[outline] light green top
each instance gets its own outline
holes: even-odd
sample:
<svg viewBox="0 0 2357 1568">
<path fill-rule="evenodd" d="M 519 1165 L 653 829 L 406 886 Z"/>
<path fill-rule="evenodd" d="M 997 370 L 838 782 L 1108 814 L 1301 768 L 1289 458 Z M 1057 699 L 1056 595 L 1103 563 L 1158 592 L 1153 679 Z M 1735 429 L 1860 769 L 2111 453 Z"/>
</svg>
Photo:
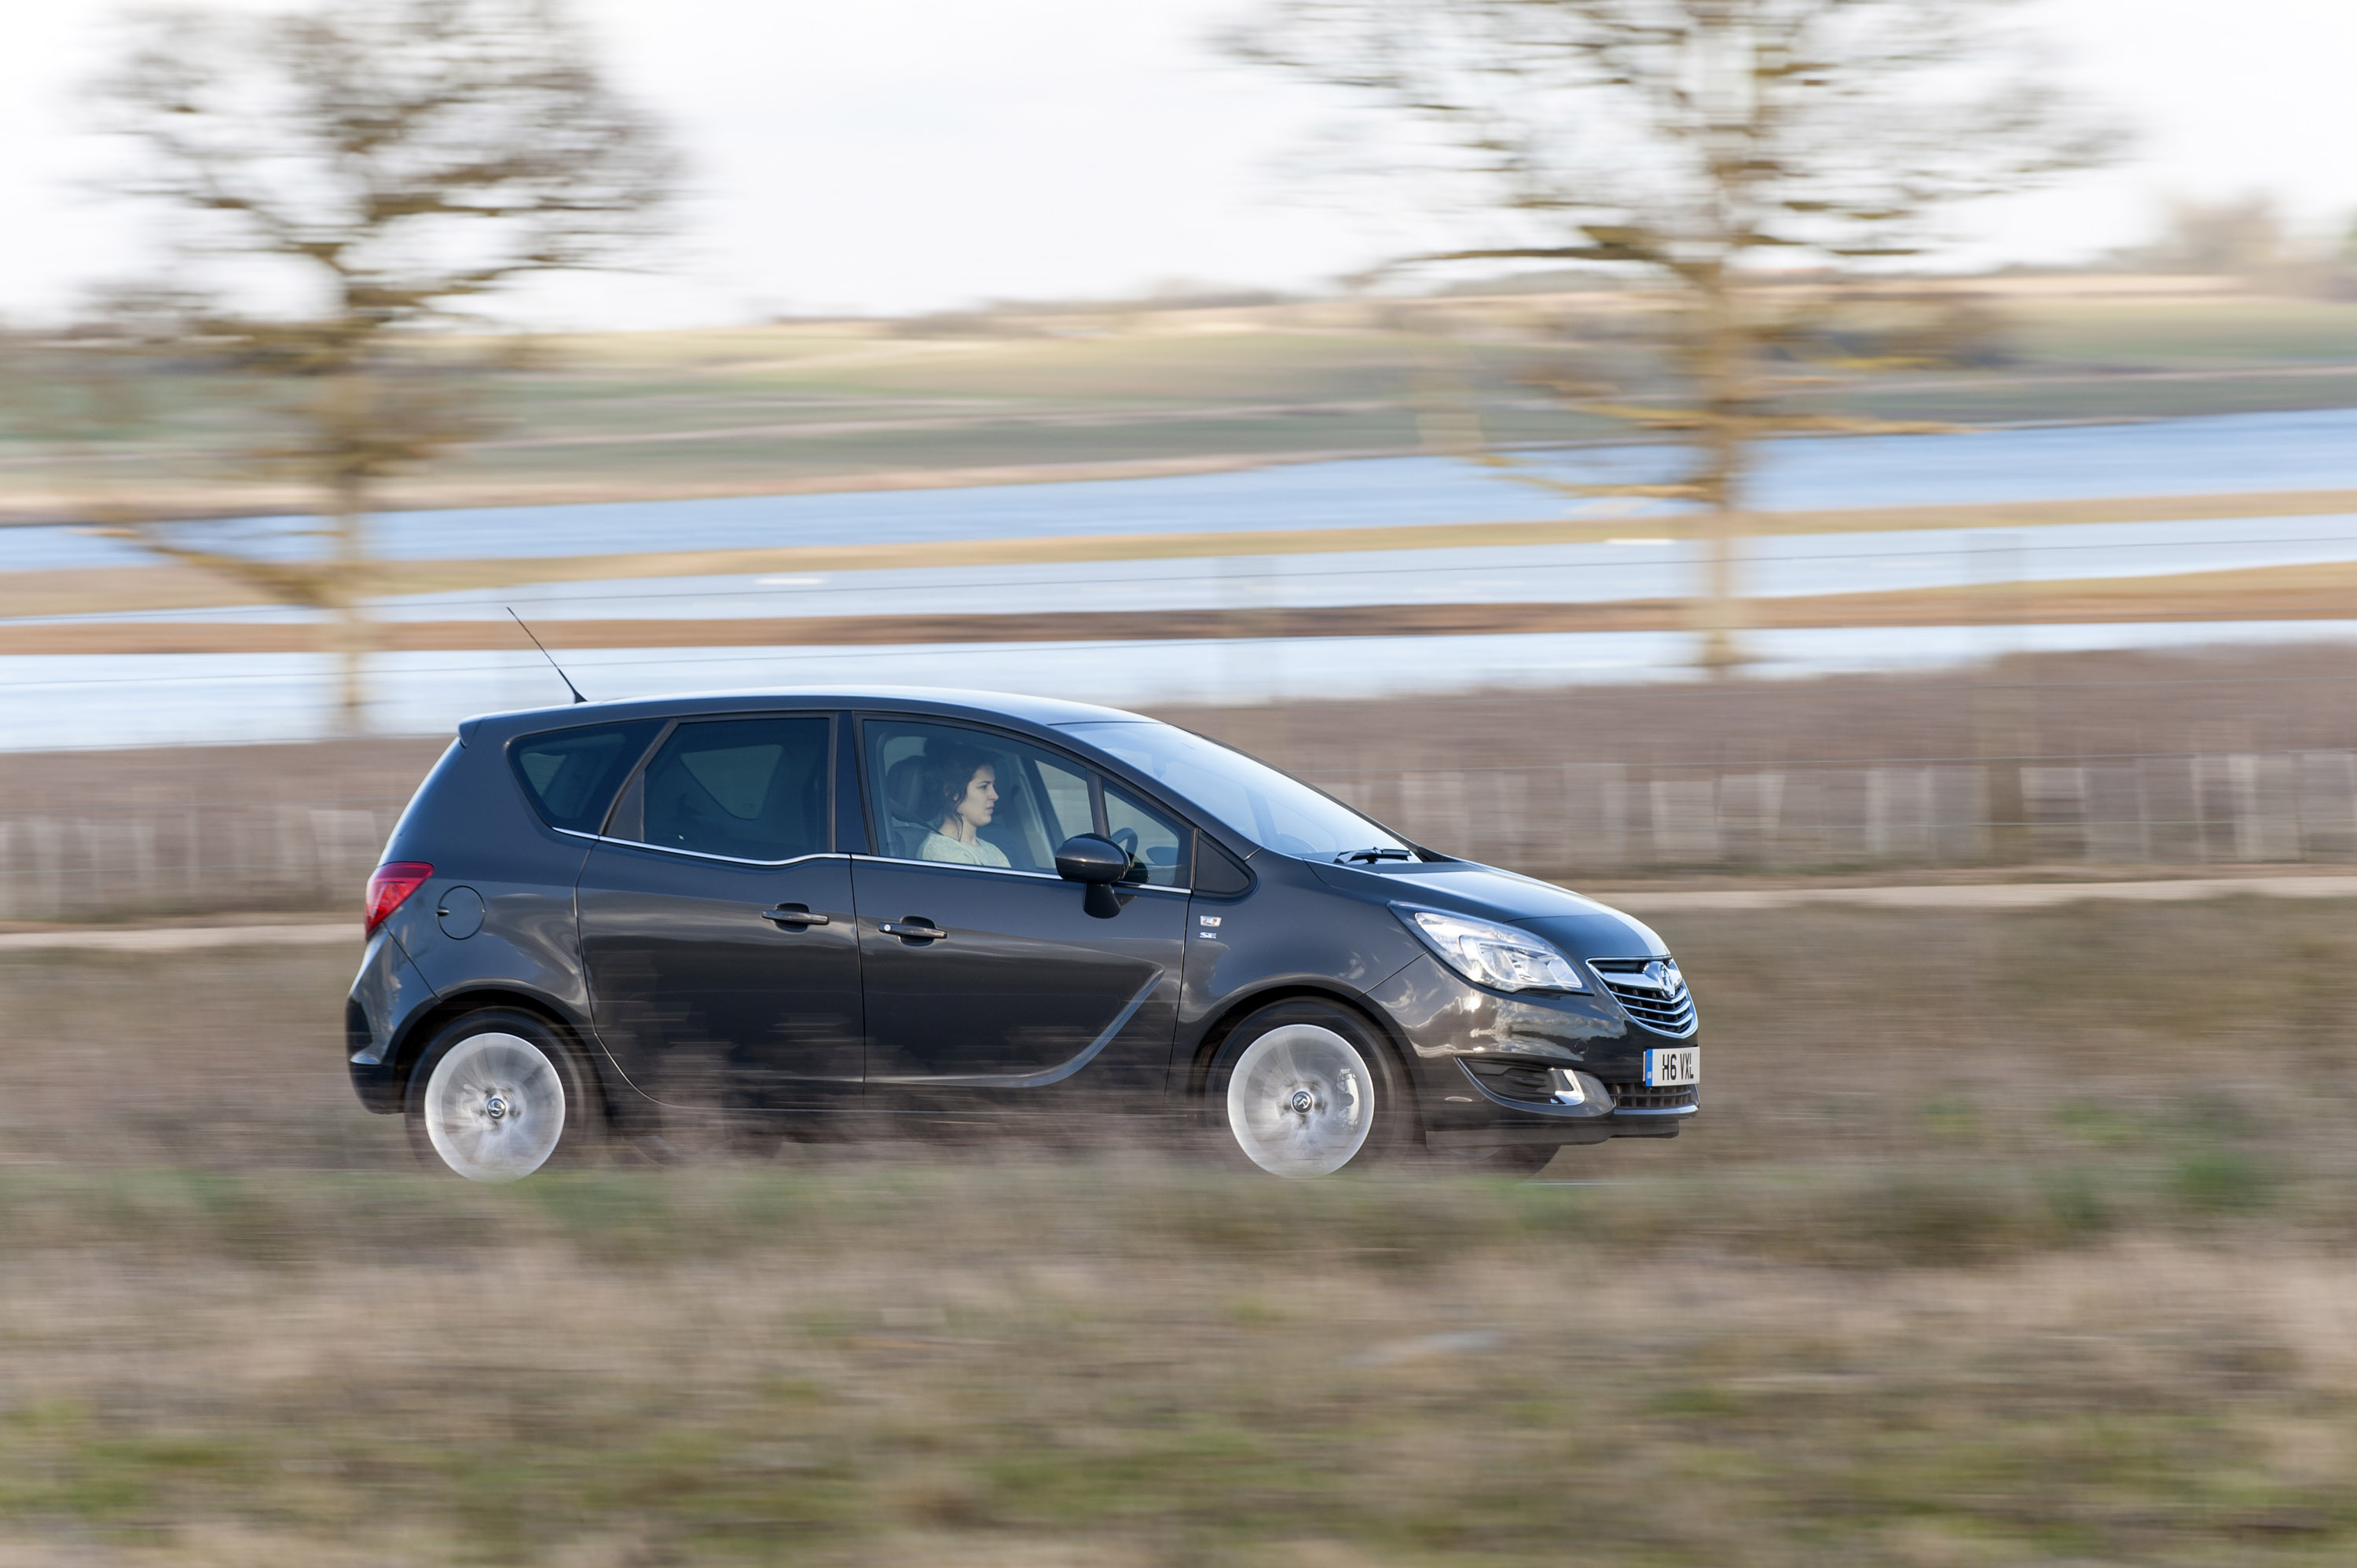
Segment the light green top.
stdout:
<svg viewBox="0 0 2357 1568">
<path fill-rule="evenodd" d="M 920 846 L 920 858 L 928 861 L 1011 869 L 1010 863 L 1003 852 L 991 843 L 978 839 L 970 843 L 948 836 L 937 831 L 928 834 Z"/>
</svg>

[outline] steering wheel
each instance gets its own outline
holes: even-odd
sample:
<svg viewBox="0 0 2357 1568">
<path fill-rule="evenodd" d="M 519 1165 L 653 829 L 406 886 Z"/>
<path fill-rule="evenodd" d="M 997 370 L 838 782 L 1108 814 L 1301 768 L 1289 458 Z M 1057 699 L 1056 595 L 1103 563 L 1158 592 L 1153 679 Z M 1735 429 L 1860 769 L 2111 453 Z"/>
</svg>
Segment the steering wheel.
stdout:
<svg viewBox="0 0 2357 1568">
<path fill-rule="evenodd" d="M 1123 850 L 1129 865 L 1122 878 L 1125 882 L 1145 880 L 1149 875 L 1140 860 L 1138 852 L 1139 837 L 1135 830 L 1125 827 L 1112 830 L 1107 836 Z"/>
</svg>

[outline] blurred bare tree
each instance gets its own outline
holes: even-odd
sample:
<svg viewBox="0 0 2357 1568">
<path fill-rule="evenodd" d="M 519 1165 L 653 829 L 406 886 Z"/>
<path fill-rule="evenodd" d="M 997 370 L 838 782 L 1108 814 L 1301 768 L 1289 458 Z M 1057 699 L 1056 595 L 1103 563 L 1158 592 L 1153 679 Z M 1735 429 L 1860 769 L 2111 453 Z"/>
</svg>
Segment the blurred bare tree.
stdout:
<svg viewBox="0 0 2357 1568">
<path fill-rule="evenodd" d="M 1417 263 L 1551 261 L 1635 274 L 1663 295 L 1669 390 L 1649 396 L 1609 382 L 1567 381 L 1555 388 L 1576 406 L 1684 437 L 1692 460 L 1657 483 L 1569 486 L 1493 452 L 1490 457 L 1559 491 L 1673 499 L 1695 505 L 1708 567 L 1695 607 L 1704 664 L 1722 670 L 1738 662 L 1737 575 L 1752 444 L 1780 431 L 1872 428 L 1864 421 L 1780 412 L 1778 362 L 1840 334 L 1829 326 L 1847 305 L 1839 282 L 1863 268 L 1921 255 L 1940 239 L 1940 216 L 1959 202 L 2015 190 L 2097 160 L 2111 138 L 2042 82 L 2026 42 L 1997 26 L 2012 0 L 1277 0 L 1263 20 L 1222 40 L 1231 53 L 1354 95 L 1389 123 L 1384 150 L 1468 199 L 1496 242 L 1416 258 Z"/>
<path fill-rule="evenodd" d="M 2229 199 L 2210 201 L 2181 198 L 2170 199 L 2159 239 L 2130 255 L 2147 269 L 2251 277 L 2279 267 L 2287 259 L 2287 234 L 2274 197 L 2256 189 Z"/>
<path fill-rule="evenodd" d="M 178 271 L 170 287 L 130 290 L 120 300 L 118 341 L 236 372 L 273 389 L 285 438 L 246 456 L 320 496 L 326 548 L 296 553 L 205 542 L 154 516 L 116 515 L 111 525 L 155 553 L 231 576 L 277 601 L 333 612 L 342 668 L 341 707 L 348 729 L 364 725 L 371 487 L 385 475 L 425 460 L 479 427 L 465 393 L 468 355 L 446 330 L 523 279 L 551 272 L 618 265 L 656 232 L 678 168 L 660 127 L 618 94 L 595 65 L 586 37 L 554 0 L 331 0 L 307 10 L 260 16 L 157 10 L 135 16 L 127 49 L 99 91 L 105 127 L 130 139 L 139 155 L 118 191 L 164 207 L 179 221 Z"/>
</svg>

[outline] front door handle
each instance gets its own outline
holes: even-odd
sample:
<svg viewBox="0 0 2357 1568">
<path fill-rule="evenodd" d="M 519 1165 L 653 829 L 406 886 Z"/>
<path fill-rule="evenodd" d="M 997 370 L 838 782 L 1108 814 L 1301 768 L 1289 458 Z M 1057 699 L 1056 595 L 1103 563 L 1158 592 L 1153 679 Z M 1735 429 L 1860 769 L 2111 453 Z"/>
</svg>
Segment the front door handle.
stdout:
<svg viewBox="0 0 2357 1568">
<path fill-rule="evenodd" d="M 799 905 L 782 905 L 763 911 L 763 918 L 782 927 L 801 927 L 824 926 L 832 923 L 829 915 L 811 912 L 806 907 Z"/>
<path fill-rule="evenodd" d="M 878 929 L 884 933 L 896 936 L 909 941 L 934 941 L 945 940 L 949 933 L 944 929 L 917 918 L 898 922 L 880 922 Z"/>
</svg>

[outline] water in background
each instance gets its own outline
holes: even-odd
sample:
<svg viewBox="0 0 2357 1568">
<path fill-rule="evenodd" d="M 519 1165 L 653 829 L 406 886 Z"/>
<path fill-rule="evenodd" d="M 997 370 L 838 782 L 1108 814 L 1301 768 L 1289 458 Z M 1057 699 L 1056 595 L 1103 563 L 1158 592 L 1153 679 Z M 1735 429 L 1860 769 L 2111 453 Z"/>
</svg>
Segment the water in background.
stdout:
<svg viewBox="0 0 2357 1568">
<path fill-rule="evenodd" d="M 1316 529 L 1557 517 L 1593 507 L 1449 457 L 1407 457 L 1316 463 L 1197 476 L 918 490 L 388 513 L 378 518 L 373 546 L 385 557 L 407 560 L 907 542 L 932 540 Z M 1793 439 L 1765 444 L 1754 503 L 1768 510 L 1985 503 L 2058 499 L 2357 488 L 2357 409 L 2109 424 L 2000 429 L 1948 435 Z M 130 545 L 63 528 L 0 529 L 0 570 L 133 564 L 147 559 Z M 1664 446 L 1583 449 L 1532 460 L 1560 477 L 1591 482 L 1660 478 L 1675 456 Z M 317 548 L 306 519 L 272 519 L 238 525 L 246 547 L 298 554 Z M 1663 508 L 1613 502 L 1631 516 Z"/>
<path fill-rule="evenodd" d="M 382 520 L 382 553 L 409 559 L 1030 535 L 1314 528 L 1532 517 L 1562 512 L 1565 501 L 1451 459 L 1410 458 L 1315 464 L 1212 476 L 949 490 L 401 514 Z M 383 607 L 391 618 L 497 617 L 504 602 L 545 618 L 1295 607 L 1401 602 L 1587 601 L 1679 596 L 1693 580 L 1689 546 L 1655 538 L 1632 516 L 1631 538 L 1608 544 L 864 572 L 769 579 L 737 576 L 575 583 L 406 598 Z M 1125 705 L 1269 701 L 1692 678 L 1690 639 L 1667 631 L 1538 635 L 730 649 L 576 650 L 565 659 L 596 697 L 748 687 L 909 683 L 994 688 Z M 1765 504 L 1789 509 L 2357 486 L 2357 410 L 2113 425 L 1776 443 L 1764 470 Z M 1959 530 L 1771 537 L 1751 542 L 1750 590 L 1764 596 L 2311 564 L 2357 559 L 2357 518 L 2337 516 L 2049 526 L 2000 536 Z M 311 738 L 331 728 L 333 664 L 319 655 L 115 655 L 0 658 L 0 748 Z M 1765 675 L 1934 667 L 2023 649 L 2142 648 L 2357 636 L 2352 621 L 1824 629 L 1753 633 L 1746 643 Z M 561 701 L 565 693 L 535 653 L 519 650 L 380 655 L 371 725 L 384 734 L 444 732 L 468 713 Z M 0 569 L 124 562 L 128 547 L 61 529 L 0 530 Z M 1567 453 L 1560 462 L 1583 473 L 1657 471 L 1659 448 Z M 298 619 L 307 612 L 249 607 L 136 618 Z M 300 548 L 299 525 L 280 520 L 243 525 Z"/>
</svg>

